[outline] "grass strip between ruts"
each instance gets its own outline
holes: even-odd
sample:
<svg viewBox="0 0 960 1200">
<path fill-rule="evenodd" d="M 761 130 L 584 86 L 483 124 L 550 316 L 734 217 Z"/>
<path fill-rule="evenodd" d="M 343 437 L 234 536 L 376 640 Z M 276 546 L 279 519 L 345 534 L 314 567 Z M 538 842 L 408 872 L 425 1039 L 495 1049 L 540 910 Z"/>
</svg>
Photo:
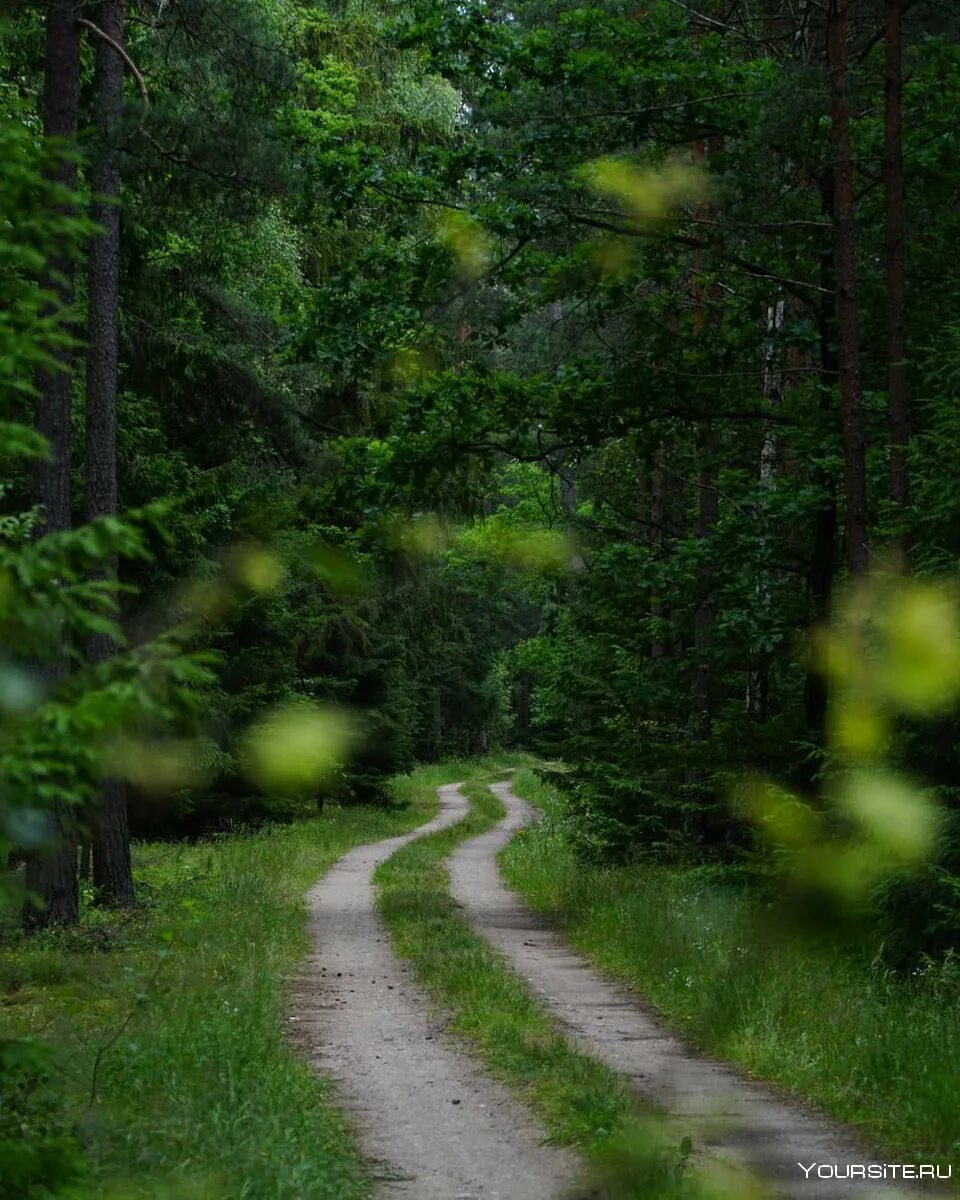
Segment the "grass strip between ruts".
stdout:
<svg viewBox="0 0 960 1200">
<path fill-rule="evenodd" d="M 450 893 L 445 861 L 460 843 L 492 828 L 504 815 L 503 807 L 486 785 L 498 775 L 495 766 L 480 764 L 464 777 L 464 790 L 472 804 L 470 816 L 454 827 L 416 841 L 401 850 L 377 870 L 378 904 L 399 955 L 409 960 L 433 1001 L 449 1017 L 448 1028 L 464 1039 L 491 1073 L 516 1089 L 540 1116 L 550 1142 L 569 1145 L 583 1154 L 595 1178 L 582 1196 L 666 1200 L 756 1194 L 751 1183 L 738 1173 L 732 1177 L 716 1160 L 692 1168 L 689 1143 L 654 1114 L 642 1111 L 625 1081 L 606 1066 L 576 1050 L 521 979 L 511 972 L 486 942 L 466 926 Z M 435 786 L 425 775 L 422 787 Z"/>
</svg>

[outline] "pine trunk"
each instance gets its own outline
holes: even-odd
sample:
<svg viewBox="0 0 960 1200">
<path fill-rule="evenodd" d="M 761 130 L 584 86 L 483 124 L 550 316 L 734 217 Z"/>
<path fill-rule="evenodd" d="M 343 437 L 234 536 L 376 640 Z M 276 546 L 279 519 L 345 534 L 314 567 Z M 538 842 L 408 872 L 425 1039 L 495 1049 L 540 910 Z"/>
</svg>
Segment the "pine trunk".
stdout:
<svg viewBox="0 0 960 1200">
<path fill-rule="evenodd" d="M 710 652 L 714 638 L 717 610 L 712 567 L 704 564 L 698 568 L 698 594 L 694 617 L 694 667 L 691 682 L 691 698 L 695 734 L 702 739 L 708 737 L 712 723 L 712 667 Z M 701 543 L 709 542 L 719 516 L 715 438 L 710 428 L 704 431 L 696 430 L 695 437 L 698 452 L 706 460 L 698 473 L 696 536 Z M 709 294 L 703 278 L 703 264 L 701 252 L 698 248 L 693 254 L 693 293 L 694 303 L 693 326 L 695 334 L 702 335 L 720 319 L 717 314 L 710 322 L 706 304 L 711 298 L 714 302 L 714 314 L 720 313 L 717 294 Z M 722 140 L 718 134 L 706 139 L 700 139 L 694 144 L 693 155 L 694 161 L 704 166 L 722 146 Z M 708 219 L 713 217 L 713 207 L 707 206 L 703 215 Z"/>
<path fill-rule="evenodd" d="M 57 365 L 39 372 L 36 428 L 49 442 L 50 456 L 38 464 L 34 479 L 36 501 L 45 516 L 45 533 L 59 533 L 71 528 L 70 480 L 72 428 L 72 381 L 73 353 L 66 347 L 57 352 Z M 57 801 L 48 815 L 48 839 L 51 851 L 29 858 L 25 883 L 29 894 L 39 900 L 40 908 L 28 901 L 22 918 L 27 929 L 74 924 L 79 920 L 79 901 L 76 871 L 76 828 L 68 807 Z M 80 73 L 80 43 L 75 0 L 51 0 L 46 19 L 45 70 L 43 101 L 43 129 L 45 138 L 69 144 L 75 140 L 78 128 Z M 44 286 L 59 308 L 69 309 L 74 302 L 75 268 L 68 256 L 52 254 Z M 52 179 L 72 191 L 77 183 L 76 165 L 63 159 L 51 170 Z M 54 662 L 46 671 L 52 684 L 62 676 L 63 662 Z"/>
<path fill-rule="evenodd" d="M 813 482 L 819 487 L 821 498 L 814 520 L 814 536 L 809 575 L 809 588 L 815 626 L 824 626 L 830 618 L 833 585 L 836 568 L 837 501 L 834 483 L 830 473 L 821 469 L 814 473 Z M 825 250 L 820 259 L 820 278 L 822 294 L 819 316 L 820 365 L 820 409 L 825 427 L 835 420 L 833 399 L 839 373 L 836 320 L 836 307 L 831 299 L 836 289 L 836 275 L 833 250 Z M 828 701 L 826 681 L 816 663 L 809 663 L 807 670 L 804 701 L 806 726 L 814 743 L 819 746 L 824 745 Z M 822 210 L 826 215 L 833 211 L 833 175 L 828 171 L 823 181 Z M 817 763 L 810 762 L 805 781 L 812 786 Z"/>
<path fill-rule="evenodd" d="M 855 203 L 851 132 L 851 110 L 849 90 L 847 0 L 828 0 L 827 47 L 830 88 L 831 137 L 833 156 L 833 208 L 835 240 L 836 294 L 845 492 L 845 528 L 847 564 L 852 575 L 864 575 L 869 565 L 869 533 L 866 479 L 866 435 L 861 376 L 855 245 Z"/>
<path fill-rule="evenodd" d="M 650 502 L 651 524 L 651 539 L 655 546 L 662 550 L 667 540 L 667 529 L 669 517 L 668 506 L 668 481 L 663 463 L 664 447 L 659 447 L 651 472 L 651 497 Z M 660 629 L 660 623 L 666 620 L 666 613 L 662 596 L 658 588 L 652 593 L 650 601 L 650 617 L 658 631 L 651 645 L 651 659 L 661 659 L 667 654 L 667 646 Z"/>
<path fill-rule="evenodd" d="M 906 367 L 905 264 L 905 213 L 902 120 L 902 0 L 886 0 L 885 104 L 885 193 L 886 197 L 885 228 L 888 338 L 889 423 L 891 447 L 890 472 L 890 493 L 892 501 L 901 508 L 907 504 L 909 493 L 908 449 L 911 427 L 910 402 Z"/>
<path fill-rule="evenodd" d="M 104 231 L 91 242 L 89 269 L 89 345 L 87 367 L 86 456 L 86 520 L 117 514 L 117 440 L 118 322 L 121 184 L 117 143 L 123 116 L 124 63 L 117 51 L 102 39 L 95 39 L 94 98 L 98 146 L 92 174 L 94 197 L 93 217 Z M 99 898 L 107 904 L 130 905 L 134 899 L 125 790 L 120 780 L 104 782 L 92 821 L 93 875 Z M 100 0 L 96 21 L 102 32 L 119 45 L 124 45 L 124 0 Z M 96 635 L 88 644 L 88 659 L 94 664 L 109 660 L 116 648 L 109 636 Z M 116 576 L 116 562 L 106 564 L 103 576 Z"/>
<path fill-rule="evenodd" d="M 712 722 L 712 663 L 710 655 L 714 639 L 717 611 L 713 568 L 704 563 L 698 569 L 698 595 L 694 618 L 694 664 L 691 693 L 694 727 L 697 737 L 704 738 L 709 735 Z M 698 494 L 696 528 L 697 541 L 707 544 L 713 535 L 719 516 L 719 497 L 717 489 L 717 471 L 714 459 L 716 450 L 712 434 L 708 432 L 702 438 L 699 449 L 706 460 L 698 473 Z"/>
<path fill-rule="evenodd" d="M 47 836 L 53 849 L 49 854 L 31 855 L 27 862 L 26 887 L 29 894 L 40 902 L 38 906 L 28 899 L 23 911 L 23 927 L 30 931 L 57 926 L 77 925 L 79 918 L 79 894 L 77 874 L 77 833 L 75 820 L 69 808 L 61 802 L 54 802 L 47 820 Z"/>
<path fill-rule="evenodd" d="M 92 827 L 93 865 L 93 879 L 99 902 L 119 906 L 133 905 L 134 895 L 125 788 L 121 780 L 106 780 L 102 785 L 99 805 Z"/>
<path fill-rule="evenodd" d="M 766 615 L 771 608 L 771 589 L 768 559 L 768 496 L 775 484 L 778 464 L 779 449 L 775 429 L 771 420 L 765 420 L 759 463 L 760 507 L 762 522 L 760 575 L 757 590 L 758 609 Z M 762 389 L 765 409 L 773 415 L 781 408 L 784 396 L 785 378 L 779 340 L 786 316 L 786 307 L 783 298 L 778 298 L 767 307 L 765 329 L 767 340 L 762 359 Z M 769 657 L 757 651 L 757 664 L 748 669 L 745 702 L 746 714 L 760 723 L 766 720 L 769 689 Z"/>
<path fill-rule="evenodd" d="M 36 498 L 44 513 L 46 533 L 63 532 L 71 527 L 70 481 L 72 426 L 72 382 L 73 352 L 66 347 L 57 352 L 57 365 L 39 373 L 36 427 L 50 443 L 50 457 L 38 463 L 35 478 Z M 79 33 L 75 18 L 76 6 L 73 0 L 53 0 L 46 19 L 46 47 L 43 110 L 44 137 L 68 144 L 75 141 L 78 127 L 79 83 Z M 59 308 L 70 309 L 75 299 L 75 266 L 69 258 L 53 253 L 44 287 L 54 298 Z M 51 178 L 71 190 L 76 188 L 77 172 L 75 162 L 62 160 L 51 171 Z"/>
</svg>

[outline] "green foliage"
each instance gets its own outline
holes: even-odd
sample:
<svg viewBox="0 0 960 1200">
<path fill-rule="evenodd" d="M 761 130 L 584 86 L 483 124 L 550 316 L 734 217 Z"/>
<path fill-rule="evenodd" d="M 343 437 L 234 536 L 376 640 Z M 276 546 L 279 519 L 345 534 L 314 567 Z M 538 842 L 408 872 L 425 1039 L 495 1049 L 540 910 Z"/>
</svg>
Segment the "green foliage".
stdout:
<svg viewBox="0 0 960 1200">
<path fill-rule="evenodd" d="M 17 505 L 27 467 L 51 453 L 46 441 L 20 419 L 0 423 L 0 459 L 5 471 L 0 522 L 0 637 L 5 651 L 0 656 L 0 860 L 14 848 L 44 849 L 49 838 L 47 814 L 57 804 L 75 815 L 92 794 L 102 771 L 107 740 L 133 722 L 166 720 L 189 704 L 189 691 L 210 681 L 202 659 L 187 653 L 183 636 L 174 635 L 132 648 L 100 668 L 87 669 L 82 649 L 89 636 L 107 636 L 121 646 L 124 640 L 117 618 L 118 587 L 104 577 L 103 566 L 116 558 L 145 560 L 150 532 L 157 528 L 163 510 L 151 505 L 120 519 L 107 517 L 68 531 L 44 535 L 37 511 Z M 0 224 L 0 348 L 8 390 L 2 398 L 6 416 L 20 416 L 22 401 L 34 395 L 34 372 L 51 366 L 54 352 L 72 340 L 67 326 L 72 314 L 60 310 L 40 285 L 52 254 L 77 257 L 92 227 L 87 219 L 64 214 L 64 202 L 77 200 L 47 178 L 55 152 L 38 148 L 31 132 L 0 123 L 0 136 L 7 151 L 0 166 L 0 196 L 10 200 L 18 219 Z M 0 878 L 0 906 L 5 907 L 17 888 L 6 872 Z"/>
<path fill-rule="evenodd" d="M 527 770 L 516 777 L 515 790 L 544 809 L 545 818 L 513 840 L 501 859 L 506 878 L 535 910 L 558 922 L 565 935 L 600 967 L 655 1004 L 661 1015 L 704 1049 L 813 1100 L 837 1118 L 854 1123 L 892 1152 L 927 1161 L 928 1155 L 948 1162 L 956 1151 L 957 1097 L 952 1049 L 958 1036 L 953 1013 L 957 983 L 955 957 L 917 962 L 906 977 L 885 967 L 884 931 L 873 932 L 851 950 L 821 926 L 815 937 L 786 936 L 781 910 L 770 906 L 780 892 L 778 882 L 751 869 L 711 866 L 681 867 L 647 864 L 601 869 L 583 866 L 571 846 L 567 803 Z"/>
<path fill-rule="evenodd" d="M 0 853 L 36 845 L 54 803 L 78 814 L 106 769 L 128 780 L 134 830 L 181 836 L 314 814 L 325 799 L 387 801 L 387 779 L 425 759 L 477 754 L 504 740 L 563 761 L 554 778 L 567 795 L 564 834 L 588 880 L 603 864 L 756 862 L 759 835 L 728 797 L 745 775 L 777 781 L 775 795 L 817 835 L 776 851 L 792 880 L 803 848 L 843 845 L 857 861 L 843 866 L 901 968 L 957 948 L 955 647 L 942 604 L 903 612 L 891 678 L 835 673 L 831 724 L 810 629 L 825 622 L 842 569 L 843 448 L 838 405 L 827 76 L 819 11 L 798 31 L 784 6 L 745 2 L 721 21 L 668 0 L 518 4 L 181 0 L 141 7 L 125 32 L 151 96 L 148 111 L 134 91 L 117 135 L 123 176 L 118 517 L 44 537 L 29 478 L 47 448 L 30 428 L 36 373 L 68 344 L 82 357 L 83 273 L 75 312 L 57 311 L 41 281 L 57 261 L 80 261 L 91 230 L 82 193 L 93 154 L 87 46 L 79 145 L 40 145 L 42 15 L 35 5 L 6 6 L 0 42 L 0 636 Z M 882 56 L 867 3 L 852 27 L 858 270 L 871 531 L 878 546 L 897 537 L 921 580 L 954 576 L 960 542 L 955 466 L 958 364 L 957 20 L 950 12 L 914 5 L 906 22 L 907 354 L 914 405 L 910 506 L 895 512 L 888 499 L 884 198 L 872 165 L 883 161 Z M 73 495 L 81 513 L 83 373 L 77 369 Z M 66 196 L 49 178 L 61 154 L 77 156 L 81 196 Z M 82 664 L 90 634 L 112 637 L 120 653 L 95 671 Z M 104 580 L 119 557 L 121 588 Z"/>
<path fill-rule="evenodd" d="M 506 18 L 481 3 L 452 7 L 425 0 L 396 12 L 395 36 L 462 89 L 470 113 L 462 143 L 445 156 L 449 190 L 438 195 L 439 170 L 405 182 L 406 195 L 454 208 L 442 239 L 461 268 L 445 329 L 461 341 L 453 362 L 410 385 L 403 416 L 402 464 L 419 485 L 440 491 L 452 476 L 509 458 L 537 465 L 563 500 L 542 524 L 577 540 L 580 570 L 539 596 L 540 629 L 507 655 L 517 737 L 564 761 L 581 851 L 589 859 L 738 858 L 751 847 L 751 833 L 728 809 L 730 786 L 747 771 L 773 776 L 812 801 L 828 749 L 804 630 L 824 618 L 843 551 L 836 521 L 842 460 L 832 355 L 836 340 L 831 297 L 826 78 L 816 29 L 783 43 L 789 14 L 755 7 L 715 24 L 674 4 L 521 5 Z M 954 212 L 939 199 L 955 176 L 954 134 L 944 122 L 956 90 L 954 21 L 907 21 L 906 153 L 909 278 L 936 278 L 941 305 L 930 305 L 928 285 L 907 290 L 912 392 L 917 398 L 912 505 L 902 514 L 888 505 L 884 360 L 883 189 L 864 185 L 857 230 L 868 435 L 870 504 L 877 541 L 903 531 L 920 570 L 954 572 L 958 545 L 948 448 L 955 442 L 955 287 L 930 256 L 956 244 Z M 872 101 L 881 91 L 881 53 L 866 15 L 855 27 L 857 113 L 852 137 L 859 152 L 882 157 L 883 124 Z M 910 755 L 941 764 L 924 781 L 942 788 L 950 776 L 932 732 L 911 732 Z M 491 541 L 508 505 L 495 496 L 482 538 Z M 935 75 L 945 84 L 941 94 L 919 82 Z M 875 778 L 863 794 L 880 797 Z"/>
<path fill-rule="evenodd" d="M 43 1174 L 33 1171 L 39 1200 L 41 1179 L 57 1185 L 75 1171 L 78 1140 L 86 1153 L 86 1171 L 69 1195 L 117 1200 L 135 1196 L 182 1198 L 247 1195 L 263 1200 L 366 1197 L 370 1185 L 343 1120 L 330 1104 L 327 1088 L 294 1053 L 284 1037 L 288 981 L 305 952 L 303 893 L 350 846 L 404 832 L 429 815 L 429 801 L 387 811 L 332 809 L 322 820 L 265 829 L 252 836 L 185 844 L 138 845 L 133 848 L 140 909 L 124 918 L 85 906 L 81 928 L 8 941 L 0 968 L 0 987 L 6 1031 L 32 1038 L 13 1043 L 17 1069 L 0 1077 L 0 1147 L 43 1164 Z M 12 1156 L 1 1177 L 11 1199 L 35 1195 L 15 1189 Z M 95 1096 L 91 1099 L 94 1064 L 99 1053 Z"/>
<path fill-rule="evenodd" d="M 11 121 L 8 109 L 0 108 L 0 238 L 0 406 L 5 417 L 12 415 L 11 406 L 34 394 L 34 371 L 51 364 L 54 351 L 72 340 L 68 325 L 70 315 L 55 306 L 41 284 L 52 246 L 56 246 L 61 257 L 78 258 L 94 227 L 87 217 L 63 212 L 68 193 L 50 179 L 50 168 L 61 156 L 71 152 L 67 147 L 41 147 L 33 130 Z M 41 452 L 37 443 L 13 424 L 5 423 L 0 451 L 4 455 L 27 452 L 34 458 Z"/>
<path fill-rule="evenodd" d="M 49 1047 L 37 1039 L 0 1039 L 0 1196 L 5 1200 L 32 1200 L 56 1194 L 79 1177 L 82 1169 L 78 1143 L 57 1095 L 51 1088 L 52 1058 Z"/>
</svg>

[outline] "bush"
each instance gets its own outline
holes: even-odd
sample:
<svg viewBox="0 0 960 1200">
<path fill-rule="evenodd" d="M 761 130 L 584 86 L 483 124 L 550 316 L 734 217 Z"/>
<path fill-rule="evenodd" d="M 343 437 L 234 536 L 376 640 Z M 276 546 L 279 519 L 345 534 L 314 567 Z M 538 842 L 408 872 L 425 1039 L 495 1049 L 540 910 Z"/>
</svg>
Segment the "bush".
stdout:
<svg viewBox="0 0 960 1200">
<path fill-rule="evenodd" d="M 33 1039 L 0 1040 L 0 1200 L 35 1200 L 56 1194 L 58 1190 L 81 1177 L 81 1160 L 79 1146 L 65 1116 L 62 1100 L 52 1085 L 48 1049 Z"/>
</svg>

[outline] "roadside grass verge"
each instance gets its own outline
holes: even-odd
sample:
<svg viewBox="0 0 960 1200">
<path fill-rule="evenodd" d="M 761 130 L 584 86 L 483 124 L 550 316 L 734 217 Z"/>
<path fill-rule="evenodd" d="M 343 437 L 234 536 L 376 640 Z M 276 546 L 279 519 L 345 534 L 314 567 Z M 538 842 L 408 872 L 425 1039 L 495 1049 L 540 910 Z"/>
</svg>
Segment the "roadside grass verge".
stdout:
<svg viewBox="0 0 960 1200">
<path fill-rule="evenodd" d="M 436 807 L 430 792 L 419 792 L 406 809 L 332 808 L 318 820 L 190 845 L 154 843 L 134 847 L 140 907 L 127 920 L 86 907 L 81 929 L 23 937 L 12 933 L 0 947 L 0 1022 L 4 1037 L 34 1036 L 53 1048 L 52 1092 L 37 1096 L 32 1109 L 37 1135 L 74 1134 L 82 1148 L 86 1171 L 68 1195 L 80 1198 L 166 1197 L 193 1200 L 356 1200 L 370 1195 L 366 1171 L 345 1120 L 331 1107 L 325 1087 L 287 1045 L 284 1033 L 289 983 L 308 951 L 303 894 L 349 847 L 407 831 L 428 819 Z"/>
<path fill-rule="evenodd" d="M 472 805 L 471 814 L 458 825 L 405 846 L 377 870 L 378 904 L 399 955 L 411 961 L 418 977 L 456 1035 L 462 1036 L 492 1074 L 510 1085 L 540 1115 L 550 1142 L 575 1147 L 593 1168 L 588 1186 L 576 1195 L 621 1200 L 696 1200 L 707 1197 L 735 1196 L 742 1200 L 759 1194 L 742 1175 L 729 1176 L 721 1163 L 693 1164 L 690 1144 L 652 1112 L 642 1112 L 625 1081 L 604 1065 L 577 1051 L 522 981 L 507 968 L 492 949 L 466 926 L 450 893 L 445 861 L 459 844 L 492 828 L 505 815 L 502 804 L 487 788 L 513 760 L 484 762 L 459 776 Z M 414 774 L 403 785 L 423 793 L 437 785 L 433 778 Z"/>
<path fill-rule="evenodd" d="M 533 828 L 522 831 L 500 856 L 505 878 L 534 910 L 551 918 L 570 941 L 597 965 L 653 1002 L 665 1019 L 706 1050 L 816 1102 L 834 1117 L 852 1123 L 902 1161 L 951 1162 L 960 1150 L 960 976 L 954 964 L 907 981 L 879 968 L 866 951 L 860 956 L 807 939 L 760 932 L 755 905 L 746 889 L 724 882 L 715 870 L 637 866 L 597 870 L 576 861 L 564 834 L 561 802 L 529 769 L 515 777 L 515 792 L 542 808 L 545 817 Z"/>
</svg>

